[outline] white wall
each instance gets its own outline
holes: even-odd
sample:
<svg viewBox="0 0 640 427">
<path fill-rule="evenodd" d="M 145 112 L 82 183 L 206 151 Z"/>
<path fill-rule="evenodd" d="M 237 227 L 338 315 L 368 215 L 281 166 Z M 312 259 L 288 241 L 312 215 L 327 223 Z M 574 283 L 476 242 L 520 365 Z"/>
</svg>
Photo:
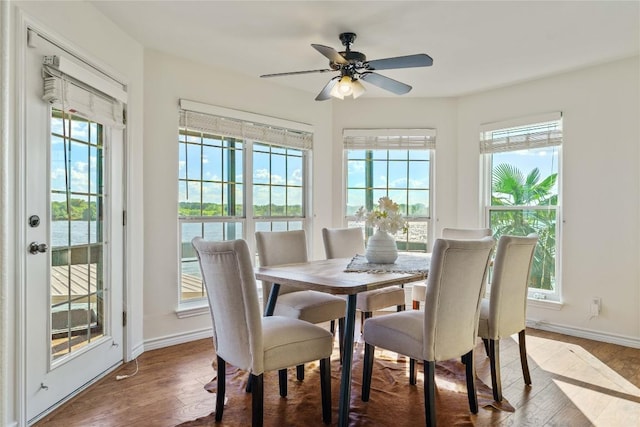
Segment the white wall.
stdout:
<svg viewBox="0 0 640 427">
<path fill-rule="evenodd" d="M 564 305 L 560 311 L 529 306 L 528 319 L 541 322 L 538 326 L 542 328 L 561 327 L 566 332 L 583 335 L 598 334 L 597 338 L 640 345 L 639 220 L 640 194 L 639 157 L 640 77 L 638 57 L 461 98 L 458 104 L 458 193 L 457 210 L 459 223 L 478 222 L 479 197 L 478 192 L 479 161 L 478 140 L 480 124 L 548 112 L 561 111 L 563 115 L 564 140 L 562 150 L 562 297 Z M 602 297 L 602 315 L 589 321 L 589 300 L 595 296 Z"/>
<path fill-rule="evenodd" d="M 14 138 L 19 135 L 17 127 L 17 90 L 19 79 L 15 65 L 19 54 L 15 49 L 18 38 L 16 31 L 21 25 L 22 14 L 38 28 L 95 64 L 112 72 L 129 85 L 127 144 L 128 168 L 128 229 L 130 233 L 127 246 L 128 266 L 127 279 L 130 285 L 127 300 L 131 322 L 130 333 L 127 337 L 128 358 L 138 349 L 142 349 L 142 285 L 143 269 L 142 254 L 143 250 L 142 229 L 142 125 L 143 97 L 142 88 L 143 58 L 141 45 L 123 32 L 87 2 L 3 1 L 3 11 L 8 10 L 8 19 L 2 22 L 10 22 L 11 30 L 7 32 L 12 39 L 7 42 L 11 50 L 10 55 L 2 55 L 3 66 L 10 70 L 9 89 L 9 105 L 2 105 L 3 110 L 9 107 L 9 139 L 3 135 L 0 142 L 10 157 L 7 170 L 3 170 L 2 179 L 9 178 L 9 185 L 2 184 L 2 199 L 10 203 L 2 208 L 2 218 L 8 218 L 9 241 L 3 241 L 3 246 L 15 250 L 16 235 L 19 231 L 15 212 L 20 199 L 17 193 L 16 181 L 22 172 L 16 162 L 19 142 Z M 21 390 L 19 384 L 20 364 L 16 355 L 22 338 L 16 335 L 18 320 L 17 266 L 20 259 L 17 255 L 12 259 L 12 268 L 0 277 L 3 293 L 0 310 L 9 322 L 11 332 L 4 341 L 2 351 L 7 351 L 6 368 L 0 378 L 4 413 L 0 414 L 0 425 L 13 425 L 21 416 L 16 394 Z"/>
<path fill-rule="evenodd" d="M 178 149 L 177 145 L 178 125 L 178 100 L 182 98 L 203 103 L 314 125 L 314 146 L 312 172 L 313 197 L 312 201 L 313 221 L 315 229 L 329 224 L 332 206 L 331 189 L 326 178 L 326 165 L 331 163 L 331 130 L 330 102 L 318 103 L 308 94 L 263 81 L 256 77 L 240 76 L 148 50 L 145 54 L 145 162 L 144 166 L 145 238 L 145 284 L 144 337 L 148 347 L 179 341 L 182 334 L 203 331 L 212 327 L 208 311 L 203 315 L 178 319 L 175 313 L 178 303 L 178 248 L 177 209 L 178 192 L 177 185 Z M 324 255 L 320 236 L 311 235 L 314 257 Z"/>
</svg>

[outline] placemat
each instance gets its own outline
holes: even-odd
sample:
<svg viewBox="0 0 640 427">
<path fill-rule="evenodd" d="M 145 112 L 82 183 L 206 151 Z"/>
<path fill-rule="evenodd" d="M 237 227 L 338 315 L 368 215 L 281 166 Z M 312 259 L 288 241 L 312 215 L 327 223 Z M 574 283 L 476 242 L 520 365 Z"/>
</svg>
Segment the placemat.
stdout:
<svg viewBox="0 0 640 427">
<path fill-rule="evenodd" d="M 349 272 L 387 273 L 428 273 L 431 258 L 430 254 L 422 256 L 400 253 L 395 263 L 391 264 L 383 264 L 369 263 L 364 255 L 357 254 L 352 259 L 344 271 Z"/>
</svg>

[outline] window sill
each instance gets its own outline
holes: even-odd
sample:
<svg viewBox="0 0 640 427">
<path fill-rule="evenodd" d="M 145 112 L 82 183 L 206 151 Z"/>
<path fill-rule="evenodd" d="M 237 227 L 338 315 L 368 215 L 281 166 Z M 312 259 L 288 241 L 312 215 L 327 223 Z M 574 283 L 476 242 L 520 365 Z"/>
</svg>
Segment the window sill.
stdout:
<svg viewBox="0 0 640 427">
<path fill-rule="evenodd" d="M 176 316 L 180 319 L 197 316 L 210 314 L 208 303 L 205 299 L 196 301 L 185 303 L 179 305 L 175 312 Z"/>
<path fill-rule="evenodd" d="M 528 298 L 527 303 L 528 307 L 535 308 L 539 308 L 558 311 L 562 309 L 564 304 L 562 302 L 551 300 L 544 299 Z"/>
</svg>

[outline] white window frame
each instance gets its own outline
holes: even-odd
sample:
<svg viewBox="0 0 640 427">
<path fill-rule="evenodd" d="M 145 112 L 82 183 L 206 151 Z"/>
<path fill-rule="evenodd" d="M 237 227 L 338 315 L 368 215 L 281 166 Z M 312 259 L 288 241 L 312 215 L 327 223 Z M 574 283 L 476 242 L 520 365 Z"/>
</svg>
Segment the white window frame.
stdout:
<svg viewBox="0 0 640 427">
<path fill-rule="evenodd" d="M 492 187 L 492 158 L 493 154 L 504 152 L 510 152 L 554 146 L 558 151 L 557 180 L 557 203 L 554 207 L 556 215 L 555 237 L 556 241 L 555 272 L 555 285 L 553 290 L 529 288 L 528 293 L 528 299 L 535 304 L 539 303 L 548 308 L 560 309 L 562 302 L 562 249 L 562 145 L 563 141 L 562 120 L 562 113 L 555 112 L 484 124 L 480 126 L 481 192 L 483 222 L 486 227 L 490 227 L 490 215 L 492 210 L 514 210 L 523 211 L 548 210 L 546 206 L 530 205 L 525 205 L 514 207 L 509 206 L 501 207 L 491 205 Z M 546 136 L 541 134 L 535 135 L 531 138 L 500 138 L 492 141 L 491 132 L 520 128 L 533 127 L 551 122 L 559 122 L 559 130 L 549 132 Z"/>
<path fill-rule="evenodd" d="M 178 255 L 177 260 L 178 268 L 177 297 L 178 305 L 177 314 L 179 318 L 208 313 L 206 297 L 183 300 L 181 286 L 182 272 L 181 265 L 182 223 L 187 222 L 237 222 L 242 223 L 242 238 L 246 240 L 251 252 L 256 254 L 255 236 L 256 222 L 300 222 L 304 230 L 309 234 L 310 222 L 310 173 L 313 133 L 313 127 L 307 124 L 236 110 L 180 99 L 179 106 L 182 114 L 189 112 L 210 116 L 203 119 L 220 121 L 215 124 L 226 130 L 225 136 L 231 136 L 242 140 L 243 164 L 243 215 L 211 217 L 191 217 L 183 218 L 177 216 Z M 303 216 L 255 216 L 253 208 L 253 150 L 254 144 L 270 145 L 278 147 L 295 149 L 302 151 L 302 166 L 304 170 L 302 192 Z M 203 130 L 204 134 L 221 135 L 222 132 Z M 259 288 L 262 282 L 257 282 Z"/>
<path fill-rule="evenodd" d="M 427 226 L 427 235 L 425 252 L 429 252 L 433 239 L 433 226 L 435 193 L 434 189 L 435 163 L 436 130 L 427 128 L 409 128 L 405 129 L 343 129 L 343 177 L 342 188 L 343 226 L 347 226 L 351 222 L 356 222 L 356 218 L 352 215 L 347 215 L 348 171 L 348 150 L 422 150 L 428 152 L 429 174 L 429 216 L 411 217 L 407 219 L 411 222 L 425 222 Z"/>
</svg>

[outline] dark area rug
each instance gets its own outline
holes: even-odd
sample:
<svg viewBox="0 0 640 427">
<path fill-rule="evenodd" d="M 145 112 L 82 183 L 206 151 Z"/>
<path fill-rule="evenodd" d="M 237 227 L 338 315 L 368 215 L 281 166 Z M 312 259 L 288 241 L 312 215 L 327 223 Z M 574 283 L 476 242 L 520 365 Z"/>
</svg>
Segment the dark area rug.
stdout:
<svg viewBox="0 0 640 427">
<path fill-rule="evenodd" d="M 414 386 L 409 385 L 408 372 L 409 363 L 408 359 L 395 353 L 377 349 L 372 381 L 370 402 L 361 402 L 362 363 L 363 343 L 356 343 L 352 373 L 350 426 L 391 426 L 395 427 L 425 425 L 422 364 L 418 365 L 418 384 Z M 297 382 L 294 369 L 289 369 L 288 398 L 281 398 L 278 393 L 278 379 L 277 372 L 264 373 L 264 425 L 276 427 L 289 426 L 322 426 L 319 378 L 319 364 L 315 362 L 305 365 L 305 378 L 303 382 Z M 475 417 L 469 411 L 467 396 L 464 365 L 458 361 L 453 360 L 436 364 L 436 404 L 437 422 L 439 426 L 473 426 Z M 226 403 L 222 421 L 216 424 L 214 413 L 180 424 L 179 427 L 229 426 L 249 426 L 251 422 L 251 395 L 244 392 L 248 376 L 246 372 L 228 365 L 226 372 Z M 476 383 L 480 411 L 515 411 L 506 400 L 499 404 L 493 400 L 491 389 L 477 378 Z M 332 358 L 332 425 L 337 425 L 338 400 L 341 369 L 336 350 Z M 217 383 L 214 379 L 204 387 L 208 392 L 215 393 Z"/>
</svg>

